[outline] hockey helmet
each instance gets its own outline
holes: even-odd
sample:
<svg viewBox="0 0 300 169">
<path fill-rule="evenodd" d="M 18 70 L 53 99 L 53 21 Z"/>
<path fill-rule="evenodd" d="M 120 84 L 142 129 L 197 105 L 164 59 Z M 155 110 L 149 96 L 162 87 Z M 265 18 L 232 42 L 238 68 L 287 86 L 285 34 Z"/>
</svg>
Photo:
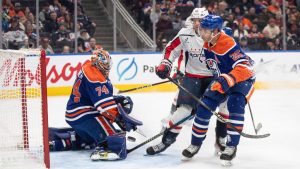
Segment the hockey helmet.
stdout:
<svg viewBox="0 0 300 169">
<path fill-rule="evenodd" d="M 112 66 L 112 60 L 108 52 L 102 49 L 97 49 L 99 50 L 94 50 L 92 54 L 91 59 L 92 65 L 98 68 L 103 74 L 103 75 L 107 77 Z"/>
<path fill-rule="evenodd" d="M 224 33 L 230 36 L 233 36 L 233 30 L 229 27 L 225 27 L 222 29 L 224 32 Z"/>
<path fill-rule="evenodd" d="M 207 8 L 194 8 L 190 16 L 191 19 L 198 18 L 196 19 L 201 19 L 210 14 L 208 12 L 206 9 Z"/>
<path fill-rule="evenodd" d="M 206 16 L 202 19 L 201 23 L 201 27 L 205 29 L 213 30 L 217 29 L 221 30 L 223 22 L 223 19 L 219 16 L 215 15 L 211 15 L 211 14 Z"/>
</svg>

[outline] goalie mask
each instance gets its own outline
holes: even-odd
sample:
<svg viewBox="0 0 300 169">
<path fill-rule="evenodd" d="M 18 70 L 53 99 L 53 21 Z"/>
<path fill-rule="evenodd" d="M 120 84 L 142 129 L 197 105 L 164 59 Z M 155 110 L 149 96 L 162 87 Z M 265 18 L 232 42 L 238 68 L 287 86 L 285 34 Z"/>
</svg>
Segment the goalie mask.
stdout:
<svg viewBox="0 0 300 169">
<path fill-rule="evenodd" d="M 104 50 L 94 50 L 91 59 L 92 65 L 96 67 L 97 69 L 101 71 L 101 72 L 105 77 L 106 79 L 109 75 L 109 74 L 112 64 L 112 60 L 108 52 Z"/>
</svg>

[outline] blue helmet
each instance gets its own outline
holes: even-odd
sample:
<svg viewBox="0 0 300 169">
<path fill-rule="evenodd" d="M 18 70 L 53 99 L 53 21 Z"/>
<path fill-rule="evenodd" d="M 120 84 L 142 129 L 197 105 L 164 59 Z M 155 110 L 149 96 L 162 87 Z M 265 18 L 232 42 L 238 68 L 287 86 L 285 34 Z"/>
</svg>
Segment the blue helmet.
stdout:
<svg viewBox="0 0 300 169">
<path fill-rule="evenodd" d="M 226 34 L 230 36 L 233 36 L 233 30 L 229 27 L 225 27 L 222 29 L 225 33 Z"/>
<path fill-rule="evenodd" d="M 223 22 L 223 19 L 219 16 L 210 14 L 210 15 L 205 16 L 202 20 L 201 23 L 201 27 L 203 28 L 212 30 L 217 29 L 221 30 Z"/>
</svg>

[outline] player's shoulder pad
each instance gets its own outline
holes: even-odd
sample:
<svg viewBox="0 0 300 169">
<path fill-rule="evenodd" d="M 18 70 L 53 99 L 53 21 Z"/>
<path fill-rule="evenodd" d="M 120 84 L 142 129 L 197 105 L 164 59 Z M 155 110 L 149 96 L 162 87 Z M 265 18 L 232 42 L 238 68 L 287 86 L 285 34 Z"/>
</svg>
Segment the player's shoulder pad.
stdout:
<svg viewBox="0 0 300 169">
<path fill-rule="evenodd" d="M 177 36 L 195 36 L 195 31 L 193 29 L 187 28 L 183 28 L 178 32 Z"/>
<path fill-rule="evenodd" d="M 221 34 L 217 42 L 216 46 L 212 48 L 213 52 L 216 54 L 220 55 L 224 55 L 232 49 L 237 45 L 235 41 L 232 37 L 228 35 L 223 32 L 221 32 Z"/>
<path fill-rule="evenodd" d="M 104 76 L 96 67 L 92 66 L 92 63 L 90 61 L 86 62 L 82 67 L 82 70 L 84 74 L 88 81 L 92 82 L 93 83 L 106 83 L 107 80 L 106 80 Z"/>
</svg>

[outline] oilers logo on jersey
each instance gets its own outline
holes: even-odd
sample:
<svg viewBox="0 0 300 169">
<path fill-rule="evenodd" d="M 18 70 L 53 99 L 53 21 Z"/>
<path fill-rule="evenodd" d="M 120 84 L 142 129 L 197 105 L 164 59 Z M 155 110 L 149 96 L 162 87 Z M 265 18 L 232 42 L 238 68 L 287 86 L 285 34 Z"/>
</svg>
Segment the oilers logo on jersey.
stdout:
<svg viewBox="0 0 300 169">
<path fill-rule="evenodd" d="M 205 61 L 208 68 L 214 72 L 214 76 L 215 75 L 219 76 L 220 75 L 220 71 L 218 67 L 217 61 L 213 59 L 206 59 Z"/>
</svg>

